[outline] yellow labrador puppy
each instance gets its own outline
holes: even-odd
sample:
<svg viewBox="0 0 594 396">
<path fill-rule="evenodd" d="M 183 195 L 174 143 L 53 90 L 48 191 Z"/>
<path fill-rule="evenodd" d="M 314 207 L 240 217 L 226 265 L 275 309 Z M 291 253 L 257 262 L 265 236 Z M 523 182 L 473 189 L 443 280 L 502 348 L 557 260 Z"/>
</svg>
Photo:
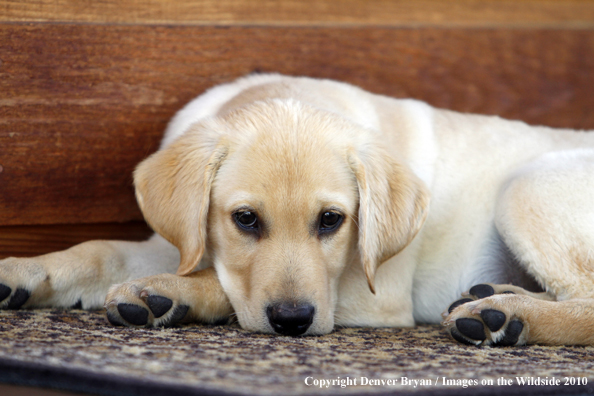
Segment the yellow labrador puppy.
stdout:
<svg viewBox="0 0 594 396">
<path fill-rule="evenodd" d="M 338 326 L 408 326 L 442 321 L 451 335 L 460 342 L 479 345 L 564 344 L 594 344 L 594 134 L 529 126 L 521 122 L 435 109 L 422 102 L 375 95 L 341 82 L 274 75 L 254 75 L 210 90 L 187 105 L 171 120 L 160 150 L 141 163 L 134 174 L 138 203 L 156 234 L 146 242 L 90 241 L 65 251 L 34 258 L 10 258 L 0 262 L 0 299 L 2 308 L 62 306 L 105 307 L 111 324 L 131 326 L 167 326 L 189 321 L 226 322 L 234 313 L 243 329 L 286 335 L 321 335 Z"/>
</svg>

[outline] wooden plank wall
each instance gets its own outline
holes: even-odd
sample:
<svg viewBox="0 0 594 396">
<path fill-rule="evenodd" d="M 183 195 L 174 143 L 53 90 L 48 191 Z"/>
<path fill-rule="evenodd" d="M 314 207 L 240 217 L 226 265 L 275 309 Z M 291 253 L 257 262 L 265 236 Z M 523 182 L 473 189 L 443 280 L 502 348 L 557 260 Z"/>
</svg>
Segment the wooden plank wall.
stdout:
<svg viewBox="0 0 594 396">
<path fill-rule="evenodd" d="M 0 0 L 0 258 L 11 254 L 30 255 L 63 248 L 82 240 L 96 238 L 144 238 L 149 233 L 134 200 L 131 175 L 134 165 L 156 149 L 167 120 L 186 102 L 209 87 L 254 71 L 275 72 L 345 80 L 381 94 L 422 99 L 436 106 L 462 111 L 494 114 L 552 126 L 594 129 L 594 1 L 585 0 L 459 0 L 423 0 L 414 2 L 395 0 L 308 0 L 294 1 L 252 0 L 138 0 L 134 1 Z"/>
</svg>

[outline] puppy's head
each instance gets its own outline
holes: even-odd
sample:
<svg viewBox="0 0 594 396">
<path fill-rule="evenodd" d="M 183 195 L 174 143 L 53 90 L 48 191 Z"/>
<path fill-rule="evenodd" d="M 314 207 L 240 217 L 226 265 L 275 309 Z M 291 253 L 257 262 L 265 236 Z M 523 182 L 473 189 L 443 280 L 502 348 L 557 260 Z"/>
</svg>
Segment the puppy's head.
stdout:
<svg viewBox="0 0 594 396">
<path fill-rule="evenodd" d="M 403 165 L 385 153 L 370 131 L 331 113 L 321 111 L 291 100 L 258 102 L 195 125 L 174 143 L 145 160 L 134 173 L 138 201 L 147 220 L 155 230 L 180 249 L 181 259 L 178 274 L 187 274 L 195 269 L 206 250 L 242 327 L 252 330 L 292 335 L 329 333 L 333 328 L 338 286 L 342 273 L 353 265 L 363 265 L 372 293 L 376 268 L 407 245 L 421 226 L 428 199 L 421 182 Z"/>
</svg>

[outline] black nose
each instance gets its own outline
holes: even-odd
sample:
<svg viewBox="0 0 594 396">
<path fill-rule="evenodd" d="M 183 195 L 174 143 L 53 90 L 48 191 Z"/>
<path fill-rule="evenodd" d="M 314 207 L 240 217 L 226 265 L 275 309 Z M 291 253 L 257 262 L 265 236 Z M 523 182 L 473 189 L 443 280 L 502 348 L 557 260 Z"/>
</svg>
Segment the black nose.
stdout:
<svg viewBox="0 0 594 396">
<path fill-rule="evenodd" d="M 282 303 L 273 305 L 267 307 L 267 314 L 270 323 L 275 332 L 285 335 L 296 336 L 305 333 L 313 321 L 315 309 L 312 305 L 306 304 Z"/>
</svg>

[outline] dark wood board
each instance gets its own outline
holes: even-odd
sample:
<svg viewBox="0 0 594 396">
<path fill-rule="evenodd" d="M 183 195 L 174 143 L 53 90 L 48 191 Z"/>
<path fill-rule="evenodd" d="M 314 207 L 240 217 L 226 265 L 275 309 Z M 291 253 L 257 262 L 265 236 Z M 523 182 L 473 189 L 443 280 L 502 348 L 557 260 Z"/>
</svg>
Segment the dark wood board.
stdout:
<svg viewBox="0 0 594 396">
<path fill-rule="evenodd" d="M 66 249 L 84 241 L 97 239 L 106 240 L 118 240 L 141 241 L 149 238 L 152 232 L 145 222 L 130 222 L 125 223 L 78 224 L 60 225 L 9 226 L 0 227 L 0 259 L 7 257 L 30 257 Z"/>
<path fill-rule="evenodd" d="M 228 81 L 255 70 L 331 78 L 351 82 L 374 92 L 400 97 L 414 97 L 438 106 L 456 110 L 491 114 L 559 127 L 594 128 L 594 72 L 594 31 L 585 30 L 418 28 L 403 29 L 368 27 L 246 27 L 50 24 L 24 24 L 6 23 L 0 26 L 0 225 L 115 222 L 142 219 L 133 196 L 131 177 L 135 164 L 157 148 L 161 134 L 169 118 L 188 101 L 212 85 Z"/>
</svg>

